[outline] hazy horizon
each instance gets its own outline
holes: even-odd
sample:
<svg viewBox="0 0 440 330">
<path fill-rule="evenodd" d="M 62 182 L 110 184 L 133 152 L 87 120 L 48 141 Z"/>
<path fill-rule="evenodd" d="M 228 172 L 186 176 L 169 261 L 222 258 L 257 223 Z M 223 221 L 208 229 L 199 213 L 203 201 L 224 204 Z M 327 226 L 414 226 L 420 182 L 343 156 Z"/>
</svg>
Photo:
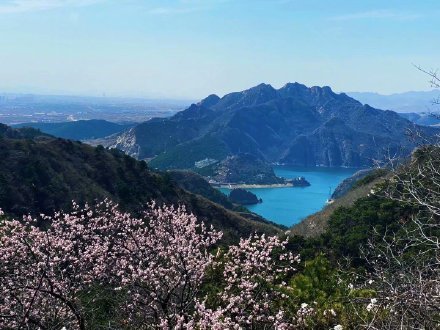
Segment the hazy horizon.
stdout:
<svg viewBox="0 0 440 330">
<path fill-rule="evenodd" d="M 38 91 L 14 90 L 0 89 L 0 95 L 25 95 L 45 97 L 55 97 L 78 98 L 87 98 L 128 99 L 137 100 L 135 99 L 150 101 L 155 101 L 186 102 L 184 101 L 193 102 L 197 102 L 212 94 L 215 94 L 222 97 L 230 93 L 239 92 L 258 86 L 259 84 L 252 86 L 250 86 L 242 90 L 236 90 L 224 93 L 224 94 L 209 93 L 199 98 L 188 98 L 158 97 L 153 97 L 138 95 L 140 96 L 132 95 L 117 95 L 80 94 L 58 91 L 50 92 Z M 431 93 L 440 92 L 440 89 L 432 88 L 424 90 L 410 90 L 392 93 L 382 93 L 374 91 L 336 91 L 332 86 L 326 85 L 321 85 L 317 87 L 329 86 L 335 93 L 344 93 L 348 95 L 353 94 L 376 94 L 379 96 L 393 96 L 410 93 Z M 282 88 L 285 84 L 281 86 L 271 86 L 277 89 Z M 311 85 L 305 85 L 308 87 L 316 87 Z"/>
<path fill-rule="evenodd" d="M 406 0 L 356 2 L 343 0 L 328 1 L 320 0 L 132 0 L 122 2 L 114 0 L 7 0 L 0 2 L 0 41 L 2 45 L 0 75 L 0 92 L 89 96 L 130 97 L 163 99 L 197 100 L 214 93 L 220 95 L 249 88 L 263 82 L 278 88 L 289 82 L 297 81 L 308 86 L 329 86 L 337 92 L 373 92 L 384 94 L 430 90 L 429 79 L 413 66 L 419 65 L 428 70 L 439 68 L 440 45 L 432 41 L 440 37 L 437 18 L 440 11 L 440 2 L 431 0 L 417 2 Z"/>
</svg>

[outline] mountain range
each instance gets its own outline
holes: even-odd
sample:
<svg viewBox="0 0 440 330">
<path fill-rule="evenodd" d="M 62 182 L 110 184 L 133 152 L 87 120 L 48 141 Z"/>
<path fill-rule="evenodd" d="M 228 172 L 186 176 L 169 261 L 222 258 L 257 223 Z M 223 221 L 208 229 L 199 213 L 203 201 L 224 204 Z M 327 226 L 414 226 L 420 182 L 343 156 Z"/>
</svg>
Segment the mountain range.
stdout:
<svg viewBox="0 0 440 330">
<path fill-rule="evenodd" d="M 368 104 L 374 107 L 382 109 L 392 110 L 401 113 L 418 112 L 430 112 L 435 111 L 435 107 L 433 103 L 440 98 L 440 90 L 436 89 L 429 91 L 413 91 L 401 93 L 397 93 L 386 95 L 370 92 L 351 92 L 346 94 L 358 100 L 364 104 Z"/>
<path fill-rule="evenodd" d="M 365 105 L 343 93 L 339 94 L 333 92 L 330 87 L 310 87 L 297 83 L 290 83 L 279 89 L 275 89 L 270 85 L 262 84 L 244 91 L 231 93 L 221 97 L 212 95 L 169 118 L 152 119 L 105 140 L 103 144 L 107 147 L 117 148 L 137 158 L 150 161 L 151 166 L 159 169 L 194 168 L 196 163 L 205 159 L 222 160 L 229 156 L 245 153 L 251 154 L 268 163 L 280 163 L 298 166 L 357 167 L 370 167 L 374 159 L 382 159 L 388 154 L 403 153 L 408 155 L 415 145 L 407 139 L 408 130 L 419 130 L 422 134 L 431 135 L 436 131 L 432 128 L 419 127 L 392 111 L 384 111 Z"/>
<path fill-rule="evenodd" d="M 401 116 L 405 118 L 418 125 L 429 126 L 439 126 L 440 124 L 440 112 L 421 112 L 419 113 L 399 113 Z"/>
</svg>

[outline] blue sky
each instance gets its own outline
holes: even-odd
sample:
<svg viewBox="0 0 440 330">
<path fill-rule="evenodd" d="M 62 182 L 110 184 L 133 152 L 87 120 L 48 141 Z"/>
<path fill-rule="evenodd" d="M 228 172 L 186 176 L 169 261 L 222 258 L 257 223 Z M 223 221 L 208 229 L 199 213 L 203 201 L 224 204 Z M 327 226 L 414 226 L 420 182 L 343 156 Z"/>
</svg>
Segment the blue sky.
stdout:
<svg viewBox="0 0 440 330">
<path fill-rule="evenodd" d="M 197 99 L 212 93 L 222 94 L 247 88 L 262 82 L 271 83 L 275 88 L 296 81 L 309 85 L 328 85 L 337 91 L 371 91 L 385 93 L 430 89 L 428 78 L 414 68 L 413 63 L 428 69 L 440 68 L 440 0 L 393 0 L 383 1 L 362 0 L 94 0 L 0 0 L 0 91 L 125 96 L 139 96 L 157 98 L 182 98 Z"/>
</svg>

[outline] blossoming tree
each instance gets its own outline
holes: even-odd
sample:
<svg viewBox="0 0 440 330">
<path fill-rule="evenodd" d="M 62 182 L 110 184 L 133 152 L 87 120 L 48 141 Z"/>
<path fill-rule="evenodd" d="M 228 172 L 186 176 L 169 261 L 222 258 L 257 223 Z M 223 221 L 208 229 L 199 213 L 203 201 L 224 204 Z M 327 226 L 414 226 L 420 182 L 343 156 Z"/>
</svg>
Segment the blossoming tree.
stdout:
<svg viewBox="0 0 440 330">
<path fill-rule="evenodd" d="M 83 210 L 79 210 L 78 206 L 74 205 L 74 211 L 70 214 L 57 213 L 54 217 L 41 216 L 46 220 L 51 222 L 50 229 L 42 230 L 35 226 L 37 220 L 30 217 L 24 217 L 22 221 L 5 221 L 0 230 L 0 289 L 2 293 L 0 297 L 0 328 L 22 328 L 26 327 L 48 329 L 74 324 L 79 329 L 85 329 L 85 320 L 82 308 L 78 300 L 79 292 L 86 290 L 92 282 L 105 279 L 105 258 L 110 245 L 105 236 L 99 233 L 105 230 L 103 223 L 108 222 L 104 216 L 94 216 L 92 211 L 87 207 Z"/>
<path fill-rule="evenodd" d="M 125 314 L 128 318 L 128 323 L 139 328 L 146 324 L 159 324 L 163 327 L 170 327 L 189 319 L 195 303 L 206 269 L 212 264 L 214 257 L 208 250 L 221 238 L 222 234 L 212 228 L 208 229 L 194 215 L 186 213 L 185 208 L 162 207 L 157 209 L 153 203 L 150 210 L 146 212 L 143 219 L 131 219 L 127 221 L 118 223 L 117 233 L 113 239 L 113 246 L 108 265 L 108 272 L 114 273 L 113 282 L 126 290 L 128 298 L 125 305 Z"/>
<path fill-rule="evenodd" d="M 284 292 L 289 288 L 284 280 L 288 274 L 293 272 L 295 264 L 300 260 L 291 253 L 286 251 L 287 240 L 282 242 L 278 237 L 270 237 L 254 235 L 247 239 L 241 239 L 237 246 L 231 246 L 224 256 L 225 262 L 221 264 L 223 270 L 222 275 L 225 285 L 222 291 L 218 295 L 217 307 L 213 309 L 207 308 L 203 302 L 198 304 L 199 326 L 203 329 L 258 329 L 263 328 L 290 329 L 302 321 L 300 313 L 296 319 L 286 315 L 285 310 L 277 303 L 287 297 Z"/>
<path fill-rule="evenodd" d="M 0 226 L 0 328 L 57 329 L 64 327 L 71 329 L 89 329 L 88 318 L 90 309 L 82 298 L 93 291 L 97 286 L 110 286 L 115 294 L 124 297 L 118 307 L 120 311 L 118 327 L 136 328 L 187 329 L 257 328 L 261 326 L 265 328 L 289 329 L 295 327 L 304 315 L 305 310 L 298 311 L 297 318 L 288 316 L 282 302 L 287 286 L 283 279 L 293 271 L 293 263 L 299 260 L 285 249 L 286 242 L 276 237 L 254 236 L 240 241 L 239 245 L 230 247 L 225 253 L 212 254 L 213 248 L 222 236 L 221 232 L 208 228 L 193 215 L 186 212 L 184 207 L 159 207 L 152 203 L 140 218 L 118 211 L 118 207 L 107 200 L 93 207 L 73 205 L 73 211 L 69 213 L 57 213 L 53 216 L 41 216 L 49 225 L 47 229 L 36 227 L 37 219 L 27 216 L 21 221 L 4 221 Z M 210 269 L 221 269 L 222 291 L 217 297 L 217 307 L 205 306 L 205 294 L 201 291 Z"/>
<path fill-rule="evenodd" d="M 115 205 L 105 202 L 92 209 L 87 206 L 82 209 L 75 205 L 71 214 L 58 213 L 53 217 L 42 216 L 51 224 L 49 229 L 43 230 L 35 226 L 36 219 L 27 216 L 21 221 L 5 221 L 0 230 L 0 267 L 1 271 L 0 328 L 13 328 L 30 327 L 48 329 L 64 326 L 82 329 L 86 328 L 86 314 L 78 295 L 90 289 L 94 284 L 111 283 L 117 288 L 123 287 L 129 293 L 127 303 L 127 324 L 138 322 L 148 324 L 173 323 L 186 312 L 193 301 L 206 267 L 212 262 L 212 255 L 206 250 L 221 237 L 221 233 L 206 228 L 182 208 L 152 206 L 142 218 L 137 219 L 118 211 Z"/>
</svg>

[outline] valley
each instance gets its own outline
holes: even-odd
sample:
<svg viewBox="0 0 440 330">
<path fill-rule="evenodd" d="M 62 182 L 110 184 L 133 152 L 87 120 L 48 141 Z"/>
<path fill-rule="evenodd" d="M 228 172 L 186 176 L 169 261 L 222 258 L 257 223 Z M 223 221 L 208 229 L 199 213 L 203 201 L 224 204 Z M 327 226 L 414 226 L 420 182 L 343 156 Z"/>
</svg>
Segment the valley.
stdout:
<svg viewBox="0 0 440 330">
<path fill-rule="evenodd" d="M 440 1 L 212 0 L 0 0 L 0 285 L 0 330 L 377 330 L 440 329 L 440 114 L 439 25 Z"/>
<path fill-rule="evenodd" d="M 306 187 L 269 187 L 261 188 L 245 187 L 250 191 L 263 200 L 264 203 L 246 206 L 249 210 L 258 214 L 271 221 L 285 226 L 290 227 L 298 223 L 302 220 L 320 210 L 326 205 L 326 201 L 330 198 L 331 194 L 342 181 L 355 173 L 358 169 L 344 168 L 307 168 L 283 166 L 275 166 L 274 170 L 277 175 L 289 178 L 295 178 L 299 176 L 305 177 L 310 182 L 310 186 Z M 227 187 L 219 189 L 227 195 L 231 191 Z"/>
<path fill-rule="evenodd" d="M 82 120 L 63 123 L 24 123 L 15 127 L 31 126 L 58 137 L 84 141 L 93 146 L 102 145 L 110 149 L 119 149 L 130 156 L 147 161 L 149 167 L 157 171 L 189 170 L 203 177 L 211 186 L 224 192 L 234 189 L 245 189 L 264 199 L 264 203 L 248 207 L 250 211 L 281 225 L 290 226 L 320 210 L 341 181 L 355 172 L 350 168 L 367 168 L 378 162 L 383 162 L 392 153 L 404 159 L 418 142 L 408 138 L 408 132 L 412 131 L 427 137 L 436 134 L 436 127 L 419 126 L 409 121 L 419 117 L 399 115 L 391 111 L 378 110 L 363 104 L 343 93 L 337 94 L 328 87 L 310 87 L 297 83 L 289 83 L 278 90 L 264 83 L 241 92 L 230 93 L 222 97 L 211 95 L 186 109 L 166 118 L 156 117 L 141 123 L 119 124 L 101 120 Z"/>
</svg>

